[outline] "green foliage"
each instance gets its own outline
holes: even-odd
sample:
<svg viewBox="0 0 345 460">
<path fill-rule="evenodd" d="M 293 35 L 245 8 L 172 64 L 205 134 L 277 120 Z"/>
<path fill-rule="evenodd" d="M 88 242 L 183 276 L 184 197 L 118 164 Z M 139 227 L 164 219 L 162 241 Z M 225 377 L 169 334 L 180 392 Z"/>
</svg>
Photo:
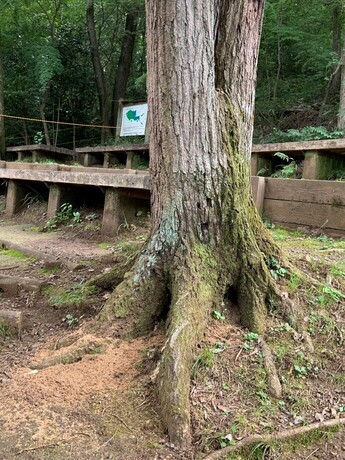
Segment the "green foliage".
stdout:
<svg viewBox="0 0 345 460">
<path fill-rule="evenodd" d="M 195 377 L 201 369 L 207 371 L 211 370 L 214 364 L 215 356 L 216 355 L 223 352 L 227 349 L 227 344 L 222 342 L 216 342 L 215 346 L 212 348 L 208 346 L 203 348 L 201 352 L 196 358 L 192 368 L 192 373 Z"/>
<path fill-rule="evenodd" d="M 83 305 L 96 291 L 94 287 L 86 285 L 85 283 L 77 283 L 67 290 L 64 288 L 58 288 L 54 286 L 49 286 L 45 291 L 46 296 L 47 294 L 49 304 L 56 307 L 78 307 Z"/>
<path fill-rule="evenodd" d="M 63 68 L 60 57 L 59 51 L 55 47 L 50 44 L 34 47 L 35 57 L 35 62 L 36 60 L 35 69 L 36 75 L 40 90 L 44 92 L 48 84 L 53 78 L 55 75 L 59 75 L 63 72 Z"/>
<path fill-rule="evenodd" d="M 60 208 L 56 215 L 47 220 L 44 228 L 48 230 L 54 230 L 62 224 L 70 223 L 72 226 L 81 222 L 81 215 L 79 211 L 74 211 L 72 205 L 69 203 L 63 203 Z"/>
<path fill-rule="evenodd" d="M 277 165 L 275 173 L 271 175 L 277 178 L 279 177 L 284 178 L 297 178 L 298 164 L 291 158 L 287 155 L 281 152 L 276 152 L 273 157 L 277 157 L 284 161 L 288 163 L 289 164 L 283 165 Z"/>
<path fill-rule="evenodd" d="M 253 332 L 248 332 L 250 333 L 245 334 L 245 340 L 249 342 L 254 342 L 258 341 L 259 337 L 259 335 L 258 334 Z"/>
<path fill-rule="evenodd" d="M 44 139 L 44 135 L 42 131 L 38 131 L 34 136 L 34 143 L 37 144 L 41 144 Z"/>
<path fill-rule="evenodd" d="M 320 289 L 322 294 L 317 297 L 317 299 L 318 303 L 323 306 L 327 306 L 331 303 L 333 302 L 338 303 L 344 300 L 345 299 L 345 295 L 340 291 L 334 288 L 328 284 L 324 284 Z"/>
<path fill-rule="evenodd" d="M 236 445 L 236 441 L 233 438 L 231 434 L 227 434 L 229 435 L 224 435 L 219 438 L 219 442 L 220 448 L 224 448 L 229 445 Z"/>
<path fill-rule="evenodd" d="M 78 318 L 75 317 L 71 314 L 66 314 L 65 319 L 68 326 L 71 327 L 77 324 L 78 322 Z"/>
<path fill-rule="evenodd" d="M 2 324 L 0 324 L 0 339 L 3 339 L 7 337 L 10 337 L 11 335 L 7 326 Z"/>
<path fill-rule="evenodd" d="M 330 76 L 339 61 L 339 57 L 333 49 L 331 32 L 333 8 L 329 3 L 319 2 L 315 8 L 315 0 L 305 0 L 298 2 L 291 0 L 266 0 L 265 14 L 259 60 L 258 84 L 257 93 L 257 113 L 264 115 L 264 120 L 274 121 L 284 113 L 284 109 L 295 109 L 297 117 L 305 109 L 316 112 L 315 105 L 322 102 Z"/>
<path fill-rule="evenodd" d="M 16 259 L 20 259 L 24 260 L 25 259 L 29 260 L 30 259 L 28 256 L 21 252 L 17 250 L 11 249 L 0 249 L 0 254 L 6 255 L 6 256 L 15 258 Z"/>
<path fill-rule="evenodd" d="M 214 364 L 214 354 L 210 348 L 209 347 L 205 347 L 197 357 L 193 365 L 192 369 L 192 373 L 195 377 L 201 369 L 203 369 L 207 371 L 211 369 L 213 369 L 212 368 Z"/>
<path fill-rule="evenodd" d="M 282 266 L 280 264 L 278 260 L 277 261 L 274 257 L 270 257 L 266 262 L 272 276 L 276 281 L 279 277 L 285 277 L 286 273 L 286 269 Z"/>
<path fill-rule="evenodd" d="M 301 129 L 290 129 L 286 131 L 283 131 L 279 129 L 273 129 L 272 133 L 265 139 L 265 143 L 294 142 L 309 141 L 313 140 L 332 139 L 344 138 L 344 132 L 339 130 L 330 131 L 326 128 L 322 126 L 315 127 L 311 126 L 308 126 Z M 283 159 L 280 155 L 282 154 L 281 153 L 277 154 L 276 155 Z M 285 158 L 287 156 L 283 154 Z"/>
<path fill-rule="evenodd" d="M 213 311 L 212 315 L 216 320 L 223 321 L 225 320 L 225 318 L 220 312 L 215 310 L 216 311 Z"/>
</svg>

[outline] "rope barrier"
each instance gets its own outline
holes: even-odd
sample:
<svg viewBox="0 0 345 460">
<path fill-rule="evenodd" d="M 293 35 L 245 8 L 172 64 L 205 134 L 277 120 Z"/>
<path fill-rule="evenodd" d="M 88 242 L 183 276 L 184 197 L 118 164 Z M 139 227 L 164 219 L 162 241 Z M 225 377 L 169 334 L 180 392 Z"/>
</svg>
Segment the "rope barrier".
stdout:
<svg viewBox="0 0 345 460">
<path fill-rule="evenodd" d="M 77 123 L 65 122 L 49 120 L 44 120 L 36 118 L 22 117 L 3 114 L 0 114 L 0 118 L 4 118 L 11 119 L 26 121 L 31 121 L 43 123 L 44 122 L 50 124 L 64 125 L 71 126 L 85 127 L 98 128 L 105 129 L 103 128 L 112 129 L 117 129 L 121 127 L 119 126 L 95 125 L 91 124 L 85 124 Z"/>
</svg>

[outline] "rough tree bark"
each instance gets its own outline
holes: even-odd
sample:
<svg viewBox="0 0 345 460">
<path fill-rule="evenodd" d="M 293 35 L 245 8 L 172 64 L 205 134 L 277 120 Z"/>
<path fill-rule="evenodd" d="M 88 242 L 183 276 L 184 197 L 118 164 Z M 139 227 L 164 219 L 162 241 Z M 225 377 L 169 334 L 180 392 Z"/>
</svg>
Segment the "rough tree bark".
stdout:
<svg viewBox="0 0 345 460">
<path fill-rule="evenodd" d="M 115 82 L 113 89 L 112 112 L 112 120 L 113 126 L 117 126 L 117 121 L 119 105 L 119 100 L 124 99 L 125 95 L 132 62 L 135 43 L 138 20 L 137 16 L 133 13 L 127 13 L 126 18 L 124 36 L 122 41 L 121 50 L 117 67 Z"/>
<path fill-rule="evenodd" d="M 87 0 L 86 12 L 87 24 L 91 53 L 95 79 L 98 95 L 101 124 L 108 127 L 110 123 L 107 106 L 108 102 L 108 96 L 104 73 L 99 52 L 99 46 L 96 31 L 94 12 L 94 0 Z M 111 133 L 109 128 L 103 128 L 101 134 L 101 142 L 103 143 L 105 139 L 111 137 Z"/>
<path fill-rule="evenodd" d="M 205 325 L 211 313 L 229 292 L 237 297 L 243 324 L 252 330 L 262 333 L 265 328 L 266 309 L 265 300 L 274 287 L 265 262 L 265 256 L 280 254 L 261 222 L 251 198 L 249 163 L 253 125 L 253 114 L 258 51 L 264 4 L 263 0 L 214 1 L 202 0 L 147 0 L 148 86 L 150 113 L 150 169 L 152 180 L 152 230 L 150 238 L 133 267 L 105 305 L 100 320 L 105 324 L 126 317 L 126 325 L 131 318 L 134 334 L 144 333 L 153 327 L 155 320 L 166 316 L 166 340 L 158 373 L 158 389 L 163 416 L 172 442 L 182 448 L 189 446 L 191 440 L 189 399 L 190 373 L 197 345 L 203 336 Z"/>
<path fill-rule="evenodd" d="M 4 79 L 2 62 L 1 41 L 0 42 L 0 115 L 4 114 Z M 5 124 L 4 117 L 0 116 L 0 159 L 4 159 L 5 157 L 5 152 L 6 148 L 5 143 Z"/>
<path fill-rule="evenodd" d="M 337 124 L 338 129 L 345 130 L 345 33 L 343 33 L 341 49 L 341 57 L 340 62 L 341 60 L 340 73 L 340 85 L 339 106 Z M 341 8 L 344 9 L 344 3 Z"/>
</svg>

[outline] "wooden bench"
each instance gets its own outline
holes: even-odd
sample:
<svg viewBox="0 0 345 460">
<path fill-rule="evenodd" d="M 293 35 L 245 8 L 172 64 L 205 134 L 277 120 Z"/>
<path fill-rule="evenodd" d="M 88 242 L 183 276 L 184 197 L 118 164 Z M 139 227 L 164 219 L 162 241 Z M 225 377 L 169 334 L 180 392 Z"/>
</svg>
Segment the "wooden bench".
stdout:
<svg viewBox="0 0 345 460">
<path fill-rule="evenodd" d="M 252 145 L 251 168 L 251 174 L 255 176 L 261 169 L 265 168 L 270 174 L 273 170 L 274 156 L 275 152 L 282 152 L 294 159 L 303 161 L 303 166 L 302 179 L 308 179 L 323 180 L 328 179 L 331 173 L 337 170 L 345 167 L 345 139 L 335 139 L 331 140 L 325 140 L 281 143 L 263 144 Z"/>
<path fill-rule="evenodd" d="M 66 157 L 70 157 L 70 159 L 75 159 L 76 155 L 74 151 L 68 149 L 52 146 L 41 144 L 32 144 L 34 145 L 29 145 L 13 146 L 6 149 L 7 153 L 14 154 L 16 155 L 16 160 L 25 162 L 25 160 L 30 160 L 35 163 L 40 161 L 39 159 L 47 158 Z"/>
<path fill-rule="evenodd" d="M 147 154 L 148 157 L 149 148 L 149 144 L 131 144 L 133 145 L 110 146 L 84 147 L 75 149 L 77 156 L 81 161 L 84 166 L 88 167 L 98 163 L 100 161 L 104 168 L 108 168 L 116 164 L 121 164 L 127 169 L 132 169 L 134 155 L 138 153 Z"/>
</svg>

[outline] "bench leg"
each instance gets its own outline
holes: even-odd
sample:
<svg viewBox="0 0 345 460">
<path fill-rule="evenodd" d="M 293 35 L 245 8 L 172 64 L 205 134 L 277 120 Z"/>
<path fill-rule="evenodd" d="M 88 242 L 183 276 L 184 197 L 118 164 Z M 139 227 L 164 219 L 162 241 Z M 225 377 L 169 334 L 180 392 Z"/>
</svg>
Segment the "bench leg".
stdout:
<svg viewBox="0 0 345 460">
<path fill-rule="evenodd" d="M 132 169 L 132 165 L 134 154 L 134 152 L 127 152 L 126 165 L 126 169 Z"/>
<path fill-rule="evenodd" d="M 23 201 L 27 193 L 27 189 L 24 184 L 20 181 L 14 180 L 9 180 L 8 183 L 7 193 L 6 200 L 6 216 L 11 217 L 18 212 L 23 206 Z"/>
<path fill-rule="evenodd" d="M 316 151 L 306 151 L 304 159 L 303 166 L 302 179 L 325 180 L 332 179 L 334 172 L 344 167 L 345 167 L 345 161 L 328 154 L 323 153 Z"/>
<path fill-rule="evenodd" d="M 32 161 L 33 163 L 37 163 L 38 161 L 38 155 L 39 155 L 37 151 L 32 151 Z"/>
<path fill-rule="evenodd" d="M 122 203 L 119 194 L 117 190 L 113 188 L 107 188 L 105 194 L 105 198 L 103 216 L 101 232 L 102 234 L 113 235 L 117 232 L 119 227 L 124 219 L 124 212 Z"/>
<path fill-rule="evenodd" d="M 105 152 L 104 155 L 103 168 L 109 168 L 110 162 L 110 157 L 109 153 Z"/>
</svg>

